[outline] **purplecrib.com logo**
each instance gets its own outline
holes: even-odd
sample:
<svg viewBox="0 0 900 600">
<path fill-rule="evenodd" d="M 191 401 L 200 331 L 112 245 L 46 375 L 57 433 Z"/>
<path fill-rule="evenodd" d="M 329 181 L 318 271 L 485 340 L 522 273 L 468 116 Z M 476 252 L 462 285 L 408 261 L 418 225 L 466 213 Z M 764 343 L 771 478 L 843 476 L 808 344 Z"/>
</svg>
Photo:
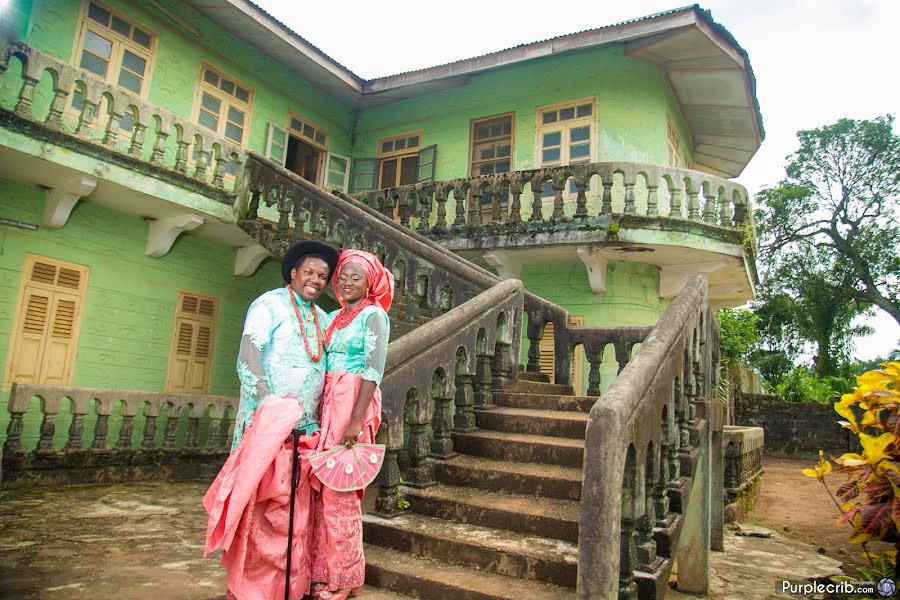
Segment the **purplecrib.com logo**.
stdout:
<svg viewBox="0 0 900 600">
<path fill-rule="evenodd" d="M 826 582 L 816 581 L 799 582 L 781 581 L 781 593 L 810 595 L 815 594 L 834 594 L 857 595 L 865 594 L 871 596 L 878 595 L 885 598 L 893 596 L 897 589 L 896 583 L 891 578 L 883 578 L 877 582 L 869 581 L 852 581 L 848 580 L 837 582 Z"/>
</svg>

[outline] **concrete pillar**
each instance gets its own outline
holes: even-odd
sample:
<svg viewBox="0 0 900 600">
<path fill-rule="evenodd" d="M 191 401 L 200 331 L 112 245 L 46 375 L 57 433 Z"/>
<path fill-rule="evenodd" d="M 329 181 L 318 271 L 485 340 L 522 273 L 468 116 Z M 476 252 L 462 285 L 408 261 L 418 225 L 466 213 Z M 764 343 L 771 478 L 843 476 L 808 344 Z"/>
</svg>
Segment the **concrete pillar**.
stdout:
<svg viewBox="0 0 900 600">
<path fill-rule="evenodd" d="M 724 460 L 723 431 L 725 419 L 725 407 L 717 398 L 708 399 L 707 414 L 709 416 L 710 428 L 710 549 L 716 551 L 724 551 Z"/>
<path fill-rule="evenodd" d="M 684 523 L 676 555 L 678 569 L 677 582 L 677 590 L 693 594 L 706 595 L 709 575 L 710 519 L 710 437 L 708 422 L 700 422 L 702 434 L 699 440 L 699 455 L 692 482 L 688 501 L 685 506 Z"/>
</svg>

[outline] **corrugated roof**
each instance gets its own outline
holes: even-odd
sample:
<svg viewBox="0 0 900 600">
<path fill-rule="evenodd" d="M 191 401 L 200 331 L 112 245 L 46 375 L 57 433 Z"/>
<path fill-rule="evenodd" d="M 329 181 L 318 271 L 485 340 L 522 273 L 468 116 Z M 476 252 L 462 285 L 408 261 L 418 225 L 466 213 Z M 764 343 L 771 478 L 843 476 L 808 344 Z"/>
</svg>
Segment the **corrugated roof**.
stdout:
<svg viewBox="0 0 900 600">
<path fill-rule="evenodd" d="M 761 140 L 766 136 L 756 93 L 756 79 L 747 53 L 725 27 L 714 21 L 710 10 L 701 8 L 699 4 L 687 5 L 607 25 L 517 45 L 493 52 L 429 67 L 400 72 L 368 80 L 357 75 L 344 65 L 334 59 L 251 0 L 246 0 L 248 4 L 252 5 L 274 26 L 293 37 L 313 50 L 322 58 L 345 72 L 365 88 L 374 83 L 387 84 L 394 78 L 401 79 L 431 70 L 436 70 L 468 62 L 482 61 L 487 58 L 544 44 L 562 41 L 584 35 L 668 16 L 688 11 L 694 11 L 719 35 L 743 57 L 755 115 Z"/>
<path fill-rule="evenodd" d="M 367 84 L 378 81 L 386 80 L 396 77 L 420 72 L 488 57 L 519 49 L 573 37 L 580 35 L 604 30 L 674 14 L 685 11 L 695 9 L 708 13 L 710 11 L 702 11 L 698 4 L 694 4 L 664 11 L 595 28 L 592 28 L 508 47 L 500 50 L 444 63 L 423 68 L 400 72 L 367 80 Z"/>
</svg>

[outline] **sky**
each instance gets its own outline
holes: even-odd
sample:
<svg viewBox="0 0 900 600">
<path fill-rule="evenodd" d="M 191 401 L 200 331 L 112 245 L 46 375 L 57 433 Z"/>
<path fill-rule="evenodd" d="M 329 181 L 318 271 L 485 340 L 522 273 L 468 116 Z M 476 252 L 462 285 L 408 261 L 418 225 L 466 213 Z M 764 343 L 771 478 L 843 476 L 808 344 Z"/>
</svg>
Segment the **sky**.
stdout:
<svg viewBox="0 0 900 600">
<path fill-rule="evenodd" d="M 900 117 L 900 84 L 896 24 L 900 19 L 900 1 L 888 0 L 705 0 L 700 7 L 711 10 L 713 19 L 727 28 L 748 53 L 757 81 L 757 93 L 766 132 L 765 142 L 737 180 L 753 195 L 764 185 L 774 185 L 784 176 L 785 157 L 796 149 L 796 131 L 830 124 L 843 117 L 862 119 L 890 113 Z M 405 0 L 375 2 L 311 3 L 288 0 L 255 0 L 258 4 L 317 47 L 361 77 L 369 79 L 472 57 L 521 44 L 602 26 L 683 6 L 676 0 L 636 0 L 612 2 L 608 0 L 569 0 L 559 7 L 552 3 L 455 0 L 444 5 Z M 856 357 L 866 359 L 884 355 L 900 345 L 900 327 L 882 311 L 868 321 L 876 333 L 856 340 Z"/>
</svg>

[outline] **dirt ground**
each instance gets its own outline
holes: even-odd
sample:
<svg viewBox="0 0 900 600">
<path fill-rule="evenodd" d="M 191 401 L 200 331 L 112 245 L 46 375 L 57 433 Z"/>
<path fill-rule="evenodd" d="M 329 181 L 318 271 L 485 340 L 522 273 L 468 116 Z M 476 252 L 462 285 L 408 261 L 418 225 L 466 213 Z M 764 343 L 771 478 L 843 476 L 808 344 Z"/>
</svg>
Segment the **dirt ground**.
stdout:
<svg viewBox="0 0 900 600">
<path fill-rule="evenodd" d="M 854 574 L 857 567 L 867 564 L 861 546 L 849 544 L 850 525 L 837 523 L 839 511 L 821 483 L 802 474 L 801 469 L 814 466 L 815 460 L 804 460 L 767 457 L 764 461 L 764 471 L 759 498 L 748 515 L 743 518 L 744 522 L 762 526 L 776 531 L 781 535 L 807 543 L 819 552 L 844 563 L 843 569 L 849 574 Z M 844 475 L 836 473 L 836 469 L 825 478 L 832 492 L 846 480 Z M 877 553 L 890 547 L 884 544 L 869 544 L 869 550 Z"/>
</svg>

